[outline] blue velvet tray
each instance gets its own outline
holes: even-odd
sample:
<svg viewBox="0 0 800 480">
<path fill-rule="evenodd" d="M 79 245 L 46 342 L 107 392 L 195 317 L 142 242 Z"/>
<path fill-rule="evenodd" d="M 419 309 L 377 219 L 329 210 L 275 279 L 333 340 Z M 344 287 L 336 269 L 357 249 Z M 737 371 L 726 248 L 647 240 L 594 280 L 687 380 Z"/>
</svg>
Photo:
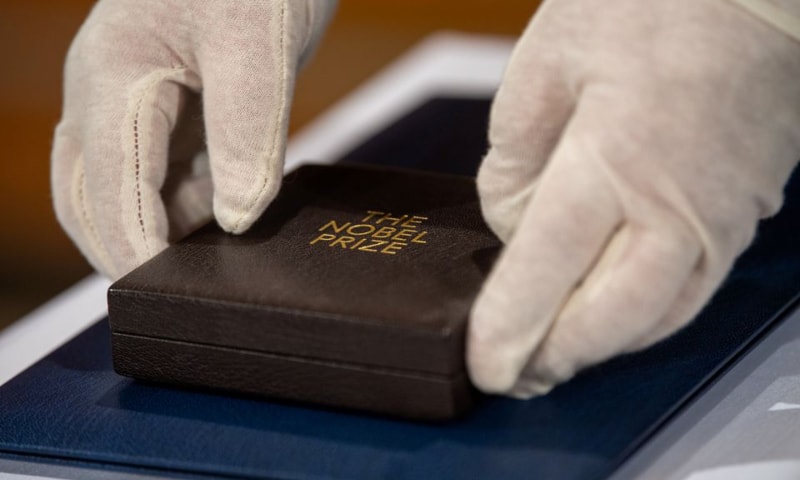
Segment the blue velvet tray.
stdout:
<svg viewBox="0 0 800 480">
<path fill-rule="evenodd" d="M 137 382 L 117 375 L 112 371 L 108 328 L 103 320 L 2 387 L 0 391 L 0 455 L 63 459 L 153 469 L 163 472 L 188 472 L 236 478 L 306 479 L 416 479 L 420 478 L 501 479 L 597 479 L 606 477 L 674 413 L 775 324 L 800 291 L 800 250 L 795 240 L 800 227 L 800 176 L 796 175 L 787 188 L 787 201 L 782 213 L 761 225 L 755 244 L 740 259 L 722 289 L 694 323 L 678 335 L 652 349 L 612 360 L 588 371 L 544 397 L 525 402 L 496 398 L 487 401 L 465 419 L 444 424 L 423 424 L 212 393 L 168 388 Z M 345 161 L 393 164 L 460 173 L 473 173 L 484 150 L 488 101 L 435 98 L 346 156 Z"/>
</svg>

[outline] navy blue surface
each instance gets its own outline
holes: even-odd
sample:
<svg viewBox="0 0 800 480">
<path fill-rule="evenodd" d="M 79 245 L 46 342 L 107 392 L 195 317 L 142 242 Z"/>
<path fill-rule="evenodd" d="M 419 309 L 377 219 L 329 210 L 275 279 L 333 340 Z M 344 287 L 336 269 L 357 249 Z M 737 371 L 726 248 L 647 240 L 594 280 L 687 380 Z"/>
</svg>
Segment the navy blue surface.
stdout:
<svg viewBox="0 0 800 480">
<path fill-rule="evenodd" d="M 7 384 L 0 388 L 0 451 L 36 454 L 243 477 L 294 479 L 520 478 L 603 479 L 668 416 L 757 336 L 800 291 L 800 252 L 796 240 L 800 225 L 800 175 L 789 184 L 787 204 L 777 217 L 762 224 L 754 246 L 741 258 L 720 292 L 692 325 L 673 338 L 649 350 L 616 359 L 588 371 L 544 397 L 525 402 L 492 398 L 463 420 L 441 425 L 419 424 L 327 410 L 148 385 L 120 377 L 111 370 L 109 332 L 102 321 Z M 348 161 L 420 159 L 434 155 L 438 170 L 473 172 L 484 150 L 487 101 L 439 100 L 430 102 L 346 157 Z"/>
</svg>

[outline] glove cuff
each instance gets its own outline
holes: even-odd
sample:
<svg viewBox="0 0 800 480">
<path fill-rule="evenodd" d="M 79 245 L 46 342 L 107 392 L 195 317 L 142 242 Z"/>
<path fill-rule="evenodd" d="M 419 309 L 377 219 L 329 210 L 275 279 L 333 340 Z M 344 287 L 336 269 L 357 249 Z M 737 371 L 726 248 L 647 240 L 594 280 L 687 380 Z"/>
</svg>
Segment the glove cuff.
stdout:
<svg viewBox="0 0 800 480">
<path fill-rule="evenodd" d="M 733 3 L 738 5 L 753 15 L 780 31 L 800 42 L 800 1 L 796 0 L 729 0 Z"/>
</svg>

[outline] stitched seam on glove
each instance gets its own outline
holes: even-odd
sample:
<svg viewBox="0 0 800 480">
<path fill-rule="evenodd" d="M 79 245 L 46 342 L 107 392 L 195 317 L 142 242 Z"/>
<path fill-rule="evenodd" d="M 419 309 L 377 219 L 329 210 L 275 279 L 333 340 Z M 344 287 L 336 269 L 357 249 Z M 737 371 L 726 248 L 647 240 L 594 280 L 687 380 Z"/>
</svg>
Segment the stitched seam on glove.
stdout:
<svg viewBox="0 0 800 480">
<path fill-rule="evenodd" d="M 800 41 L 800 18 L 789 14 L 773 4 L 763 0 L 729 0 L 738 5 L 753 15 L 796 40 Z"/>
<path fill-rule="evenodd" d="M 127 121 L 123 123 L 124 134 L 127 138 L 124 148 L 126 164 L 132 162 L 132 171 L 128 170 L 129 174 L 124 178 L 133 178 L 133 183 L 132 187 L 135 206 L 132 213 L 136 214 L 136 220 L 144 249 L 144 255 L 137 251 L 139 247 L 137 242 L 131 241 L 135 256 L 141 260 L 153 257 L 153 250 L 150 245 L 154 237 L 147 235 L 148 227 L 152 222 L 152 218 L 147 217 L 143 204 L 142 164 L 148 160 L 142 158 L 147 152 L 150 140 L 149 135 L 145 130 L 151 122 L 147 117 L 153 115 L 143 110 L 145 101 L 153 102 L 157 96 L 159 86 L 166 80 L 186 71 L 185 67 L 181 66 L 153 72 L 143 87 L 137 91 L 137 97 L 133 108 Z M 126 187 L 123 181 L 122 194 L 124 204 L 130 190 Z"/>
<path fill-rule="evenodd" d="M 270 149 L 267 161 L 273 159 L 279 142 L 279 138 L 282 127 L 280 120 L 285 115 L 286 103 L 287 65 L 286 45 L 287 27 L 286 29 L 287 16 L 287 7 L 285 1 L 281 3 L 280 18 L 280 33 L 279 56 L 281 68 L 280 75 L 280 93 L 277 97 L 281 99 L 279 107 L 276 111 L 276 116 Z M 241 223 L 249 216 L 254 206 L 258 203 L 274 180 L 267 175 L 265 175 L 258 194 L 252 199 L 242 214 L 236 222 L 232 230 L 239 233 Z M 267 173 L 269 170 L 269 165 L 267 165 Z"/>
<path fill-rule="evenodd" d="M 83 225 L 83 229 L 86 233 L 87 239 L 93 245 L 91 250 L 98 253 L 100 257 L 99 261 L 112 275 L 116 276 L 116 270 L 107 252 L 102 243 L 89 213 L 85 195 L 85 177 L 83 165 L 83 154 L 78 159 L 74 182 L 75 188 L 75 193 L 77 198 L 73 200 L 77 205 L 80 213 L 79 218 Z"/>
<path fill-rule="evenodd" d="M 142 197 L 141 152 L 144 133 L 139 126 L 142 124 L 142 107 L 145 97 L 149 96 L 151 90 L 170 74 L 166 74 L 158 75 L 153 78 L 142 91 L 142 94 L 136 102 L 136 107 L 132 122 L 133 134 L 133 151 L 134 173 L 134 192 L 136 196 L 136 218 L 139 224 L 139 231 L 141 232 L 147 259 L 152 256 L 147 239 L 147 233 L 144 222 L 144 214 L 142 211 Z"/>
<path fill-rule="evenodd" d="M 136 205 L 137 218 L 142 236 L 148 258 L 151 257 L 147 239 L 142 211 L 141 178 L 140 130 L 139 127 L 141 116 L 141 107 L 146 93 L 160 80 L 156 77 L 145 89 L 145 93 L 138 99 L 132 125 L 133 131 L 133 143 L 134 169 Z"/>
</svg>

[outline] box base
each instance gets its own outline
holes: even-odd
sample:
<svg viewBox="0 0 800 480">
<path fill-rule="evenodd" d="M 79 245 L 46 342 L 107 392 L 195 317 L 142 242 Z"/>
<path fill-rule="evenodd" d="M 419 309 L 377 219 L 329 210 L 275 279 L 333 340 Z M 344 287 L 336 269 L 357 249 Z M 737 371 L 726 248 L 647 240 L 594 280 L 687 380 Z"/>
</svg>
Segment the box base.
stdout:
<svg viewBox="0 0 800 480">
<path fill-rule="evenodd" d="M 286 400 L 299 401 L 415 419 L 439 421 L 456 418 L 468 410 L 477 399 L 478 394 L 470 384 L 465 372 L 454 376 L 444 376 L 377 368 L 246 350 L 120 333 L 112 333 L 112 344 L 115 369 L 119 374 L 143 380 L 187 386 L 209 388 Z"/>
</svg>

